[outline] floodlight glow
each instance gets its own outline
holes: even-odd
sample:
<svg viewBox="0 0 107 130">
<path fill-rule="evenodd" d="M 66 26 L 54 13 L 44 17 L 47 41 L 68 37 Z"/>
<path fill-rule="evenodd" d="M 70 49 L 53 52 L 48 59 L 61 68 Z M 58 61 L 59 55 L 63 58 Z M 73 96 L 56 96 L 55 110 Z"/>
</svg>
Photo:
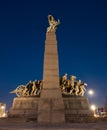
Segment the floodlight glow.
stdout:
<svg viewBox="0 0 107 130">
<path fill-rule="evenodd" d="M 96 107 L 96 105 L 92 105 L 90 106 L 91 110 L 95 111 Z"/>
<path fill-rule="evenodd" d="M 94 93 L 94 91 L 93 90 L 89 90 L 88 93 L 89 95 L 93 95 Z"/>
<path fill-rule="evenodd" d="M 5 109 L 5 106 L 1 106 L 1 109 Z"/>
<path fill-rule="evenodd" d="M 7 116 L 5 112 L 2 117 L 6 117 Z"/>
</svg>

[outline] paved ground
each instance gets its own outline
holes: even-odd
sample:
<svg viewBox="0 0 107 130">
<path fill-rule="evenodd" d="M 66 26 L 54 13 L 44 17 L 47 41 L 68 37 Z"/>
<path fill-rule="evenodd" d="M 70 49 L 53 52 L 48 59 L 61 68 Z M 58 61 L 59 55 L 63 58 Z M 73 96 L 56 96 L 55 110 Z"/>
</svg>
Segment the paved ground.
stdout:
<svg viewBox="0 0 107 130">
<path fill-rule="evenodd" d="M 53 125 L 47 124 L 48 125 L 44 124 L 38 124 L 34 121 L 28 121 L 23 119 L 19 120 L 20 119 L 16 120 L 18 119 L 0 119 L 0 130 L 107 130 L 107 121 L 99 121 L 96 123 L 75 123 L 59 124 L 55 124 Z"/>
</svg>

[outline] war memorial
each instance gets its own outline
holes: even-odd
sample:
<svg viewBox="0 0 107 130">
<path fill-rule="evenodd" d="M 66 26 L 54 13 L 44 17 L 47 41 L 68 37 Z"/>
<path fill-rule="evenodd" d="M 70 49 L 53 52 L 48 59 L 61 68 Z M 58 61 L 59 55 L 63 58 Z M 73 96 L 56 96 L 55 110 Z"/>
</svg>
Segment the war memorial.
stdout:
<svg viewBox="0 0 107 130">
<path fill-rule="evenodd" d="M 17 97 L 13 99 L 13 102 L 9 112 L 8 118 L 3 121 L 1 126 L 0 129 L 5 130 L 52 130 L 103 130 L 107 130 L 107 125 L 97 123 L 92 111 L 91 111 L 89 106 L 89 102 L 87 98 L 84 94 L 85 94 L 87 84 L 79 79 L 78 81 L 77 79 L 78 77 L 71 75 L 69 78 L 67 74 L 64 74 L 61 78 L 59 75 L 59 65 L 57 44 L 56 33 L 55 33 L 58 25 L 61 24 L 59 20 L 56 21 L 52 15 L 48 15 L 48 17 L 49 27 L 47 28 L 45 44 L 44 60 L 43 67 L 43 80 L 40 80 L 30 81 L 25 85 L 20 85 L 14 90 L 9 93 L 14 93 L 18 96 Z M 5 123 L 7 124 L 5 127 Z M 4 127 L 3 125 L 4 122 Z"/>
</svg>

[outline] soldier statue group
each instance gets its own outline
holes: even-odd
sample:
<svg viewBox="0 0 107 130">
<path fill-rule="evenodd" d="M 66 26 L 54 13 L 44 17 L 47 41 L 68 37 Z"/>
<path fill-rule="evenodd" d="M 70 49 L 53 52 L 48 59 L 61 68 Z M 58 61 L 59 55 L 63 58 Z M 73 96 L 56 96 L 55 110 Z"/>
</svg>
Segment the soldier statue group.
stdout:
<svg viewBox="0 0 107 130">
<path fill-rule="evenodd" d="M 67 78 L 67 74 L 64 74 L 60 79 L 60 84 L 61 90 L 63 95 L 71 95 L 80 96 L 84 96 L 84 92 L 85 94 L 87 84 L 82 82 L 83 81 L 79 80 L 75 81 L 76 77 L 77 76 L 71 76 L 68 80 Z"/>
<path fill-rule="evenodd" d="M 71 76 L 68 80 L 67 78 L 67 74 L 64 74 L 60 79 L 60 86 L 62 94 L 62 95 L 66 95 L 79 96 L 84 96 L 84 92 L 85 94 L 87 84 L 82 82 L 81 80 L 77 80 L 76 82 L 76 76 Z M 34 96 L 40 96 L 41 91 L 43 87 L 43 81 L 41 80 L 37 80 L 33 81 L 29 81 L 26 85 L 20 85 L 14 90 L 9 93 L 17 93 L 15 94 L 19 97 Z"/>
<path fill-rule="evenodd" d="M 39 96 L 42 89 L 43 83 L 40 79 L 40 81 L 38 80 L 34 80 L 36 81 L 31 82 L 33 81 L 29 81 L 26 85 L 20 85 L 14 90 L 9 93 L 17 93 L 15 94 L 19 97 L 34 96 Z"/>
</svg>

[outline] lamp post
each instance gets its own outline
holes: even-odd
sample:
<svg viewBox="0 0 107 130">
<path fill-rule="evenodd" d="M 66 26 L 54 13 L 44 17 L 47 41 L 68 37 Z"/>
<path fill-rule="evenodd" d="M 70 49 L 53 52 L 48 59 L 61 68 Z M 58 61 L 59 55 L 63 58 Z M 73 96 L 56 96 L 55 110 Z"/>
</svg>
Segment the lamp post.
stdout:
<svg viewBox="0 0 107 130">
<path fill-rule="evenodd" d="M 1 112 L 0 116 L 3 117 L 5 117 L 6 113 L 6 109 L 5 111 L 6 107 L 5 104 L 4 104 L 0 106 Z"/>
<path fill-rule="evenodd" d="M 96 117 L 96 112 L 95 112 L 97 108 L 96 105 L 92 104 L 90 107 L 90 108 L 93 112 L 94 113 L 94 117 Z"/>
</svg>

